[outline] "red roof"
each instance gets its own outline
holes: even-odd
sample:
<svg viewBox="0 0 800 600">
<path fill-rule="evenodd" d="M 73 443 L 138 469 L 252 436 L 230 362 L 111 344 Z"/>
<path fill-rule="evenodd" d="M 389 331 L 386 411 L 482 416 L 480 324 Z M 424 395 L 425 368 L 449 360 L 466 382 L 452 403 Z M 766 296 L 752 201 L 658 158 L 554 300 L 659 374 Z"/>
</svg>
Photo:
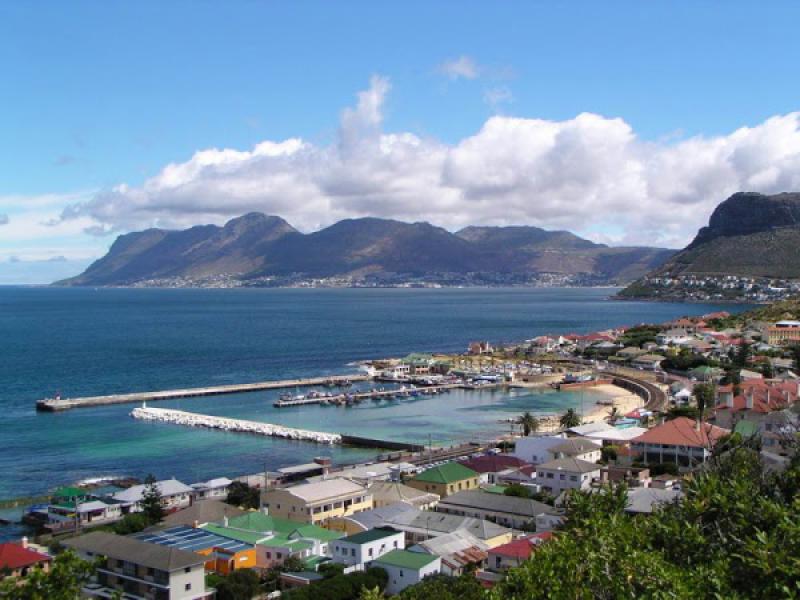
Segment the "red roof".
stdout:
<svg viewBox="0 0 800 600">
<path fill-rule="evenodd" d="M 695 420 L 685 417 L 678 418 L 668 421 L 649 430 L 643 434 L 631 440 L 632 443 L 643 443 L 704 448 L 712 446 L 719 438 L 730 433 L 729 430 L 705 423 L 701 423 L 699 429 Z"/>
<path fill-rule="evenodd" d="M 15 543 L 2 543 L 0 546 L 0 568 L 18 569 L 45 562 L 48 562 L 52 559 L 47 555 L 24 548 L 20 545 Z"/>
<path fill-rule="evenodd" d="M 518 539 L 496 547 L 490 550 L 490 554 L 495 554 L 509 558 L 523 559 L 528 559 L 531 555 L 536 546 L 552 538 L 554 533 L 548 531 L 531 535 L 523 538 Z"/>
<path fill-rule="evenodd" d="M 461 462 L 461 464 L 479 473 L 496 473 L 504 470 L 513 468 L 518 469 L 522 467 L 528 466 L 528 463 L 514 456 L 508 455 L 490 455 L 476 457 Z"/>
<path fill-rule="evenodd" d="M 733 399 L 733 408 L 722 401 L 716 406 L 716 410 L 731 410 L 735 411 L 748 410 L 765 414 L 786 408 L 798 400 L 798 384 L 794 382 L 772 383 L 757 379 L 743 381 L 739 386 L 741 393 Z M 719 394 L 728 394 L 733 392 L 733 384 L 718 388 Z M 748 397 L 752 397 L 752 409 L 747 409 Z"/>
</svg>

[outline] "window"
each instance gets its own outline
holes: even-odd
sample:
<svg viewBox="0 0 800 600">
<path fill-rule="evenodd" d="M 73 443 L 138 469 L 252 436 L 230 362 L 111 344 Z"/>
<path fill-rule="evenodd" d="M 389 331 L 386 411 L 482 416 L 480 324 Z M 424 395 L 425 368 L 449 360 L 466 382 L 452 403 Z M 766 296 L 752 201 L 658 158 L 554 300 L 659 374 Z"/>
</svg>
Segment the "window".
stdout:
<svg viewBox="0 0 800 600">
<path fill-rule="evenodd" d="M 400 570 L 399 573 L 399 575 L 401 578 L 404 577 L 404 573 L 403 570 Z"/>
<path fill-rule="evenodd" d="M 191 571 L 191 567 L 186 567 L 184 571 L 186 573 L 190 573 Z"/>
<path fill-rule="evenodd" d="M 373 548 L 369 548 L 368 551 L 368 556 L 371 557 L 372 557 L 374 553 L 373 552 Z"/>
<path fill-rule="evenodd" d="M 351 549 L 351 556 L 354 557 L 355 557 L 355 549 Z"/>
<path fill-rule="evenodd" d="M 396 540 L 393 542 L 394 548 L 398 548 L 398 543 Z"/>
<path fill-rule="evenodd" d="M 186 583 L 185 586 L 185 591 L 187 591 L 191 590 L 191 583 Z"/>
<path fill-rule="evenodd" d="M 267 552 L 266 555 L 267 558 L 270 559 L 272 558 L 271 553 L 272 552 Z"/>
</svg>

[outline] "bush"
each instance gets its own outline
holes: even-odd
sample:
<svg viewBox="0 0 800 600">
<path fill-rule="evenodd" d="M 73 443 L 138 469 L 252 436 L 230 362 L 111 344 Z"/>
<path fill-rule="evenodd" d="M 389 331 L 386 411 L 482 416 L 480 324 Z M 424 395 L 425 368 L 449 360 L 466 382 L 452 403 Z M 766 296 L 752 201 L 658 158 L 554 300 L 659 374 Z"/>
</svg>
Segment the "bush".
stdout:
<svg viewBox="0 0 800 600">
<path fill-rule="evenodd" d="M 260 582 L 259 577 L 256 572 L 250 569 L 240 569 L 219 580 L 216 585 L 216 600 L 250 600 L 260 592 Z"/>
<path fill-rule="evenodd" d="M 113 532 L 119 535 L 128 535 L 140 532 L 153 524 L 144 513 L 131 513 L 126 515 L 119 521 L 113 524 L 112 527 Z"/>
<path fill-rule="evenodd" d="M 260 508 L 260 491 L 240 481 L 233 481 L 229 487 L 228 491 L 228 495 L 225 502 L 232 505 L 245 508 L 256 509 Z"/>
<path fill-rule="evenodd" d="M 289 590 L 283 593 L 282 600 L 350 600 L 358 598 L 363 589 L 372 590 L 377 587 L 380 591 L 384 589 L 389 578 L 383 569 L 372 567 L 363 572 L 356 572 L 344 575 L 337 575 L 321 581 L 313 582 L 310 586 Z"/>
<path fill-rule="evenodd" d="M 531 498 L 532 493 L 529 489 L 524 486 L 520 484 L 511 484 L 503 491 L 504 495 L 509 496 L 525 498 Z"/>
</svg>

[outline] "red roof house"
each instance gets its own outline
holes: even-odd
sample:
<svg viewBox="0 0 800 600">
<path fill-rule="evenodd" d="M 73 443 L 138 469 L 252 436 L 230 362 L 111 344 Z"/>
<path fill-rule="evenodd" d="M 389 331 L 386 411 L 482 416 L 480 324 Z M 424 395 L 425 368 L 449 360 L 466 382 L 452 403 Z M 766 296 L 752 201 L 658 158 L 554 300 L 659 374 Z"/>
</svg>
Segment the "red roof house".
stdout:
<svg viewBox="0 0 800 600">
<path fill-rule="evenodd" d="M 11 575 L 17 577 L 26 575 L 30 568 L 36 566 L 41 566 L 47 568 L 52 560 L 50 556 L 32 550 L 28 548 L 25 540 L 21 543 L 0 543 L 0 570 L 7 569 L 11 570 Z"/>
<path fill-rule="evenodd" d="M 537 546 L 553 538 L 553 533 L 549 531 L 526 536 L 496 547 L 489 550 L 489 567 L 495 569 L 503 569 L 519 565 L 530 557 L 535 550 Z"/>
<path fill-rule="evenodd" d="M 696 421 L 686 417 L 678 417 L 655 427 L 631 440 L 631 449 L 640 455 L 646 464 L 674 463 L 683 467 L 691 467 L 703 462 L 710 456 L 712 447 L 724 436 L 731 431 L 708 423 Z"/>
</svg>

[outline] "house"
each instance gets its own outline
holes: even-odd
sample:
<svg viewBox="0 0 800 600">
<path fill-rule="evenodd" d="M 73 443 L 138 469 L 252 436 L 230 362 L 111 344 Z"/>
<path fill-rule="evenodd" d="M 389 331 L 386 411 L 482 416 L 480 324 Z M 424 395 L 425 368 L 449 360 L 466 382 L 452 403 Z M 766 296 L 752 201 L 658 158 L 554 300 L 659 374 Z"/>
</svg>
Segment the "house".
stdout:
<svg viewBox="0 0 800 600">
<path fill-rule="evenodd" d="M 517 567 L 530 558 L 532 554 L 539 545 L 553 538 L 553 533 L 548 531 L 540 533 L 524 536 L 508 543 L 489 550 L 488 555 L 488 568 L 498 571 L 504 571 L 510 568 Z"/>
<path fill-rule="evenodd" d="M 460 461 L 460 464 L 480 474 L 480 483 L 489 484 L 493 484 L 497 483 L 497 478 L 499 474 L 506 473 L 518 470 L 523 467 L 530 466 L 525 461 L 513 455 L 507 454 L 489 454 L 473 457 L 465 461 Z"/>
<path fill-rule="evenodd" d="M 195 503 L 190 507 L 177 511 L 165 516 L 162 520 L 162 524 L 169 527 L 180 525 L 184 525 L 194 527 L 199 527 L 209 523 L 213 523 L 221 521 L 225 518 L 232 518 L 246 514 L 246 511 L 240 509 L 225 503 L 220 500 L 204 500 Z"/>
<path fill-rule="evenodd" d="M 550 461 L 537 466 L 537 474 L 536 481 L 542 491 L 556 497 L 566 490 L 575 489 L 588 489 L 594 479 L 599 479 L 601 466 L 593 463 L 573 458 L 563 458 Z"/>
<path fill-rule="evenodd" d="M 471 490 L 458 493 L 441 500 L 435 511 L 454 515 L 465 516 L 488 520 L 508 528 L 531 530 L 536 529 L 536 518 L 542 515 L 554 515 L 558 512 L 552 506 L 527 498 L 490 493 L 478 490 Z"/>
<path fill-rule="evenodd" d="M 584 461 L 595 463 L 601 459 L 601 448 L 599 443 L 585 438 L 574 437 L 566 439 L 548 450 L 551 460 L 566 458 L 575 458 Z"/>
<path fill-rule="evenodd" d="M 542 463 L 547 462 L 551 457 L 549 449 L 563 442 L 567 438 L 565 434 L 548 435 L 544 434 L 524 437 L 517 439 L 515 445 L 513 455 L 524 462 L 536 465 Z"/>
<path fill-rule="evenodd" d="M 194 491 L 194 497 L 197 500 L 212 499 L 226 499 L 228 494 L 228 489 L 233 480 L 224 477 L 220 477 L 204 482 L 192 484 L 191 486 Z"/>
<path fill-rule="evenodd" d="M 492 353 L 494 349 L 491 344 L 487 341 L 478 341 L 469 343 L 468 348 L 468 354 L 475 355 L 480 355 L 488 353 Z"/>
<path fill-rule="evenodd" d="M 382 525 L 406 533 L 406 547 L 438 536 L 458 531 L 468 532 L 491 547 L 504 543 L 511 539 L 512 533 L 510 529 L 492 522 L 472 517 L 468 517 L 428 511 L 417 511 L 412 509 L 384 519 Z"/>
<path fill-rule="evenodd" d="M 473 470 L 455 462 L 450 462 L 423 471 L 405 482 L 410 487 L 427 492 L 436 494 L 443 498 L 451 494 L 464 490 L 475 489 L 479 487 L 479 474 Z"/>
<path fill-rule="evenodd" d="M 166 512 L 190 506 L 194 490 L 190 487 L 175 479 L 154 482 L 161 496 L 161 504 Z M 147 484 L 139 484 L 113 494 L 113 499 L 122 504 L 122 512 L 142 512 L 141 502 L 148 488 Z"/>
<path fill-rule="evenodd" d="M 256 551 L 254 545 L 218 535 L 210 531 L 202 529 L 181 525 L 161 530 L 144 532 L 136 534 L 130 537 L 149 543 L 194 552 L 206 558 L 205 567 L 207 571 L 214 572 L 221 575 L 226 575 L 243 568 L 251 568 L 256 566 Z"/>
<path fill-rule="evenodd" d="M 717 404 L 714 410 L 714 422 L 721 427 L 732 429 L 737 421 L 744 419 L 758 423 L 763 422 L 770 413 L 783 410 L 797 403 L 800 391 L 800 384 L 791 381 L 783 382 L 776 382 L 754 379 L 743 381 L 737 386 L 738 390 L 732 385 L 722 386 L 717 389 Z M 740 391 L 737 396 L 734 391 Z"/>
<path fill-rule="evenodd" d="M 364 531 L 379 527 L 384 527 L 391 523 L 395 518 L 404 513 L 410 513 L 414 515 L 421 514 L 423 511 L 409 504 L 403 503 L 395 503 L 354 514 L 346 517 L 331 519 L 326 525 L 330 530 L 343 533 L 347 535 Z"/>
<path fill-rule="evenodd" d="M 631 361 L 633 366 L 639 368 L 647 370 L 655 370 L 659 369 L 661 364 L 665 359 L 664 355 L 654 354 L 644 354 L 635 358 Z"/>
<path fill-rule="evenodd" d="M 222 536 L 256 546 L 256 566 L 260 568 L 269 568 L 282 565 L 288 558 L 293 557 L 307 561 L 331 556 L 330 543 L 334 540 L 340 538 L 343 534 L 312 524 L 305 524 L 256 511 L 252 511 L 237 517 L 226 519 L 221 523 L 204 525 L 203 529 Z"/>
<path fill-rule="evenodd" d="M 627 495 L 627 502 L 625 511 L 631 514 L 650 514 L 659 507 L 674 502 L 682 496 L 682 491 L 671 488 L 664 488 L 666 489 L 640 487 L 638 488 L 629 489 Z"/>
<path fill-rule="evenodd" d="M 405 548 L 405 534 L 391 529 L 377 528 L 332 541 L 330 546 L 333 560 L 349 567 L 354 567 L 358 570 L 362 570 L 369 566 L 373 561 L 394 550 Z"/>
<path fill-rule="evenodd" d="M 702 463 L 711 455 L 711 450 L 718 440 L 731 431 L 706 423 L 699 423 L 692 419 L 685 417 L 679 417 L 654 427 L 643 434 L 631 440 L 631 448 L 632 452 L 639 455 L 645 464 L 654 464 L 673 463 L 683 467 L 692 467 Z"/>
<path fill-rule="evenodd" d="M 4 543 L 0 543 L 0 582 L 5 577 L 10 577 L 14 578 L 25 577 L 34 569 L 41 569 L 46 572 L 49 571 L 52 560 L 50 556 L 29 548 L 28 539 L 23 537 L 19 543 L 8 542 Z"/>
<path fill-rule="evenodd" d="M 329 519 L 341 517 L 373 508 L 373 501 L 365 486 L 344 478 L 332 478 L 316 482 L 297 485 L 289 488 L 267 490 L 262 495 L 264 507 L 268 509 L 271 515 L 296 521 L 317 524 L 325 524 Z"/>
<path fill-rule="evenodd" d="M 207 558 L 193 552 L 146 542 L 105 532 L 94 532 L 62 541 L 63 545 L 74 550 L 83 558 L 89 561 L 102 560 L 92 581 L 83 587 L 82 596 L 88 598 L 111 598 L 120 593 L 133 597 L 155 600 L 204 600 L 213 598 L 214 592 L 206 588 L 204 564 Z"/>
<path fill-rule="evenodd" d="M 423 491 L 409 486 L 399 482 L 383 481 L 374 483 L 368 488 L 368 492 L 373 498 L 373 504 L 376 509 L 385 506 L 398 503 L 404 503 L 422 510 L 432 509 L 440 499 L 438 494 Z"/>
<path fill-rule="evenodd" d="M 425 553 L 398 549 L 390 552 L 373 562 L 373 566 L 381 568 L 387 572 L 388 580 L 385 592 L 390 595 L 398 594 L 406 588 L 419 582 L 427 576 L 436 574 L 441 571 L 441 558 Z"/>
<path fill-rule="evenodd" d="M 675 345 L 687 342 L 692 338 L 690 332 L 682 328 L 674 328 L 658 333 L 656 336 L 656 341 L 660 346 Z"/>
<path fill-rule="evenodd" d="M 625 347 L 617 352 L 617 356 L 618 356 L 626 360 L 631 360 L 636 358 L 647 353 L 647 351 L 641 348 L 637 347 Z"/>
<path fill-rule="evenodd" d="M 600 480 L 600 484 L 614 484 L 625 483 L 629 488 L 640 487 L 649 487 L 651 483 L 651 478 L 649 469 L 640 467 L 634 467 L 618 465 L 607 465 L 601 469 Z"/>
<path fill-rule="evenodd" d="M 775 323 L 767 328 L 767 341 L 771 346 L 790 345 L 800 343 L 800 321 L 783 320 Z"/>
<path fill-rule="evenodd" d="M 413 552 L 422 552 L 442 558 L 441 574 L 457 577 L 475 567 L 482 568 L 488 557 L 488 546 L 483 542 L 471 534 L 463 531 L 458 531 L 428 539 L 408 549 Z"/>
</svg>

